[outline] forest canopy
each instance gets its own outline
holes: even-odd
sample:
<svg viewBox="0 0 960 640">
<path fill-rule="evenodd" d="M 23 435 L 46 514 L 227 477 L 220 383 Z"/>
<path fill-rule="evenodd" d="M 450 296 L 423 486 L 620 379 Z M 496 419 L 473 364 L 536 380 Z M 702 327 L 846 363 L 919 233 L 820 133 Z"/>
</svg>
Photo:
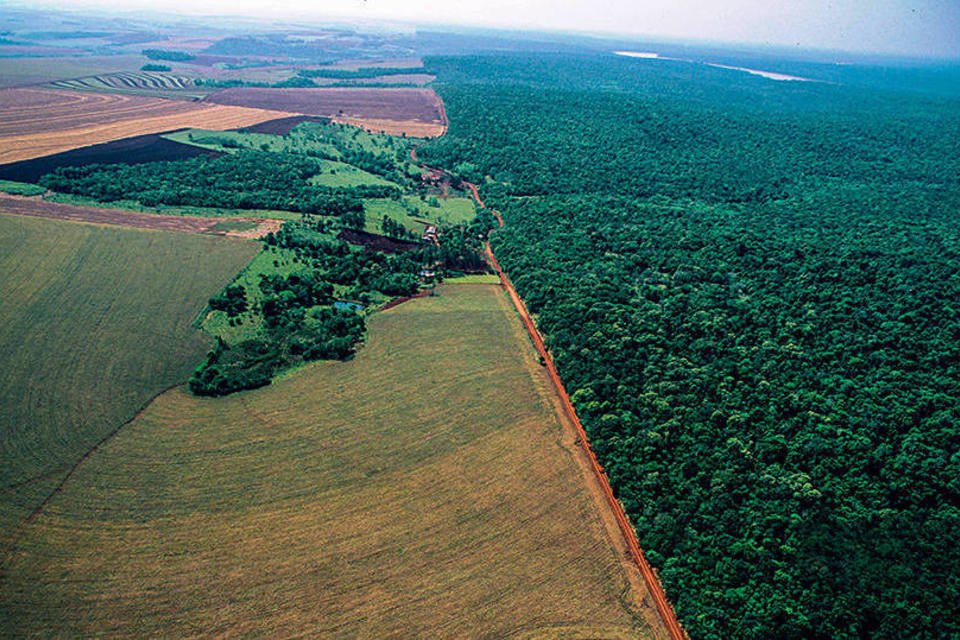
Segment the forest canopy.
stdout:
<svg viewBox="0 0 960 640">
<path fill-rule="evenodd" d="M 421 150 L 420 157 L 480 184 L 487 203 L 501 210 L 508 225 L 492 237 L 499 258 L 534 313 L 605 469 L 685 626 L 694 638 L 934 638 L 960 635 L 960 343 L 960 231 L 960 105 L 955 98 L 826 84 L 776 82 L 732 71 L 665 61 L 637 61 L 606 55 L 493 55 L 429 59 L 451 120 L 450 133 Z"/>
</svg>

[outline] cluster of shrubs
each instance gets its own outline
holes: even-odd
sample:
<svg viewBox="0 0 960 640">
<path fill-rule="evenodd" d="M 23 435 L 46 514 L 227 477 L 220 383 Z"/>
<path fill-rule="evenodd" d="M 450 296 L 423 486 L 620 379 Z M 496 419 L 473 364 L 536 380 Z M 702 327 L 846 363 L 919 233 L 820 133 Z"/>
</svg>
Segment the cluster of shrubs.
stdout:
<svg viewBox="0 0 960 640">
<path fill-rule="evenodd" d="M 220 338 L 189 382 L 190 389 L 197 395 L 216 396 L 269 384 L 275 374 L 298 364 L 320 359 L 343 359 L 352 356 L 365 331 L 364 317 L 352 309 L 341 309 L 331 306 L 335 299 L 334 285 L 347 286 L 345 296 L 368 303 L 375 291 L 390 296 L 410 295 L 419 289 L 419 273 L 426 257 L 420 250 L 394 255 L 356 248 L 326 235 L 328 223 L 306 216 L 303 220 L 287 223 L 278 233 L 267 235 L 263 251 L 292 253 L 300 269 L 285 276 L 277 273 L 261 275 L 258 285 L 258 302 L 251 304 L 244 286 L 237 284 L 229 286 L 209 300 L 210 308 L 225 312 L 232 322 L 250 320 L 259 323 L 261 329 L 256 337 L 230 344 Z"/>
</svg>

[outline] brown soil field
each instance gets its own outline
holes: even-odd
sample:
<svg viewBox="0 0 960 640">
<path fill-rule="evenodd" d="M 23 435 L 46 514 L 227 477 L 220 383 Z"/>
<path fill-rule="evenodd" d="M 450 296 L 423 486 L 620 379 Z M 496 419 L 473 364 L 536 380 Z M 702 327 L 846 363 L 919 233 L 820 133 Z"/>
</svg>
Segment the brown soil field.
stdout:
<svg viewBox="0 0 960 640">
<path fill-rule="evenodd" d="M 372 133 L 382 133 L 395 136 L 403 136 L 418 138 L 430 138 L 443 136 L 447 126 L 439 122 L 426 123 L 413 120 L 392 120 L 368 118 L 334 117 L 330 119 L 336 123 L 358 127 Z"/>
<path fill-rule="evenodd" d="M 45 201 L 39 198 L 0 194 L 0 212 L 17 215 L 138 228 L 218 235 L 247 238 L 257 238 L 271 232 L 277 232 L 284 221 L 271 219 L 239 217 L 221 218 L 207 217 L 179 216 L 141 213 L 122 210 L 79 206 Z M 218 225 L 222 227 L 224 222 L 254 222 L 258 225 L 252 229 L 240 231 L 218 231 Z"/>
<path fill-rule="evenodd" d="M 281 118 L 260 123 L 247 127 L 243 127 L 240 131 L 251 133 L 259 133 L 275 135 L 284 135 L 288 133 L 297 126 L 305 122 L 312 122 L 327 123 L 330 119 L 313 116 L 289 116 L 291 117 Z"/>
<path fill-rule="evenodd" d="M 223 130 L 237 128 L 291 115 L 283 112 L 127 95 L 86 93 L 56 90 L 24 89 L 2 89 L 0 93 L 0 164 L 39 157 L 76 148 L 149 133 L 154 133 L 187 127 Z"/>
<path fill-rule="evenodd" d="M 440 134 L 444 129 L 444 118 L 440 98 L 431 88 L 309 88 L 281 89 L 240 87 L 219 91 L 208 96 L 207 101 L 220 104 L 279 110 L 308 115 L 332 117 L 335 121 L 398 135 L 405 133 L 409 136 L 426 137 Z"/>
<path fill-rule="evenodd" d="M 40 177 L 61 167 L 82 166 L 93 164 L 138 164 L 161 161 L 181 160 L 200 156 L 211 157 L 221 157 L 224 153 L 172 141 L 157 134 L 147 134 L 84 147 L 28 160 L 4 164 L 0 164 L 0 179 L 31 183 L 37 182 Z"/>
<path fill-rule="evenodd" d="M 324 78 L 312 78 L 313 82 L 319 86 L 327 86 L 342 83 L 348 83 L 351 85 L 361 87 L 367 85 L 415 85 L 419 87 L 425 86 L 437 78 L 433 75 L 421 73 L 410 73 L 408 74 L 394 74 L 378 76 L 368 78 L 348 79 Z"/>
</svg>

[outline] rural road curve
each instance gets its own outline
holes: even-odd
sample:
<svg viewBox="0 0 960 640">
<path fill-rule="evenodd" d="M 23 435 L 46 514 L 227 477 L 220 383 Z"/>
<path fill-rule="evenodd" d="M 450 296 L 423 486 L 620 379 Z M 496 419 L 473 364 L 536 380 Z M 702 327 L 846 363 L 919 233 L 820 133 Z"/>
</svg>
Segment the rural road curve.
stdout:
<svg viewBox="0 0 960 640">
<path fill-rule="evenodd" d="M 688 637 L 677 619 L 655 571 L 644 556 L 635 532 L 620 502 L 614 494 L 605 472 L 592 449 L 586 432 L 572 404 L 549 352 L 546 348 L 540 333 L 521 298 L 516 291 L 509 277 L 500 266 L 488 239 L 486 245 L 486 253 L 491 266 L 496 270 L 502 285 L 508 293 L 545 367 L 559 397 L 566 416 L 575 427 L 582 447 L 609 506 L 618 524 L 633 562 L 641 573 L 666 629 L 673 640 L 686 640 Z M 487 209 L 475 184 L 463 181 L 480 208 Z M 498 211 L 490 209 L 501 228 L 505 226 L 504 220 Z M 446 173 L 445 171 L 421 164 L 423 168 L 431 172 Z M 419 163 L 415 148 L 410 150 L 410 156 L 413 161 Z"/>
</svg>

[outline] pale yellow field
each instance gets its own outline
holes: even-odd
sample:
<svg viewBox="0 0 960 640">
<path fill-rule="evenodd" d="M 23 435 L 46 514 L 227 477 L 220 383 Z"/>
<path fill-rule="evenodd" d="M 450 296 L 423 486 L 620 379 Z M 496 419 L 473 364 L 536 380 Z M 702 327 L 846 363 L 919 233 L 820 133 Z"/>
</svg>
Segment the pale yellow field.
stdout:
<svg viewBox="0 0 960 640">
<path fill-rule="evenodd" d="M 556 418 L 546 381 L 513 310 L 498 285 L 443 285 L 438 296 L 418 299 L 370 317 L 368 342 L 351 362 L 313 364 L 263 389 L 220 399 L 197 399 L 180 390 L 170 391 L 80 467 L 64 489 L 24 531 L 0 583 L 0 615 L 12 635 L 163 637 L 237 636 L 339 638 L 661 638 L 643 594 L 625 570 L 623 557 L 586 484 L 574 441 Z"/>
</svg>

